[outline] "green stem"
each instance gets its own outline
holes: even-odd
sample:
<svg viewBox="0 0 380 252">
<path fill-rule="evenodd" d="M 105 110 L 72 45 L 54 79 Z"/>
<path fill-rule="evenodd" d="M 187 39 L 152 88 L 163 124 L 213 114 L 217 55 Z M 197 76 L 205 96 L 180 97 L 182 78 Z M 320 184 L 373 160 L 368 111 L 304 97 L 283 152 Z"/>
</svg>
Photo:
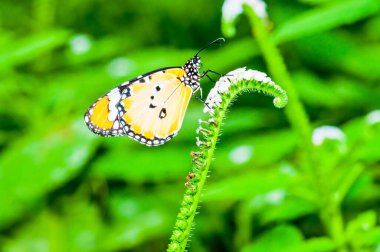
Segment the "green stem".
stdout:
<svg viewBox="0 0 380 252">
<path fill-rule="evenodd" d="M 335 200 L 331 197 L 330 196 L 330 201 L 328 202 L 329 206 L 325 206 L 325 210 L 320 213 L 321 217 L 330 236 L 331 236 L 335 243 L 337 247 L 337 252 L 346 252 L 347 250 L 345 240 L 343 220 L 339 204 L 334 203 Z"/>
<path fill-rule="evenodd" d="M 323 169 L 317 165 L 319 164 L 316 151 L 311 141 L 311 128 L 309 119 L 294 87 L 281 55 L 270 35 L 267 28 L 263 22 L 256 14 L 254 10 L 245 4 L 243 8 L 248 17 L 253 28 L 253 32 L 269 69 L 275 80 L 283 86 L 289 97 L 289 103 L 285 111 L 288 119 L 294 129 L 299 136 L 300 144 L 304 151 L 304 172 L 309 173 L 317 192 L 316 203 L 320 202 L 319 209 L 322 222 L 339 248 L 340 252 L 346 252 L 344 238 L 344 228 L 339 203 L 335 204 L 334 197 L 334 192 L 325 178 L 322 173 Z"/>
<path fill-rule="evenodd" d="M 281 83 L 281 85 L 286 91 L 289 98 L 289 102 L 285 111 L 286 115 L 294 130 L 299 134 L 299 138 L 301 141 L 301 146 L 310 152 L 312 150 L 311 141 L 311 129 L 308 117 L 300 101 L 296 90 L 293 85 L 290 77 L 288 73 L 282 57 L 271 38 L 268 31 L 263 22 L 249 6 L 244 5 L 244 10 L 248 17 L 253 28 L 252 32 L 257 40 L 269 70 L 277 83 Z"/>
<path fill-rule="evenodd" d="M 236 231 L 234 237 L 234 251 L 241 251 L 245 246 L 249 244 L 252 234 L 252 227 L 251 218 L 252 214 L 251 207 L 250 208 L 251 201 L 247 200 L 243 200 L 237 207 L 237 211 L 236 209 L 235 213 Z"/>
<path fill-rule="evenodd" d="M 209 104 L 212 108 L 210 120 L 204 121 L 200 121 L 200 126 L 197 139 L 198 150 L 191 155 L 194 156 L 192 169 L 187 178 L 188 182 L 186 183 L 187 187 L 174 228 L 167 251 L 174 252 L 185 251 L 185 250 L 199 202 L 213 156 L 215 148 L 220 132 L 221 125 L 228 107 L 237 95 L 242 92 L 247 90 L 260 91 L 270 95 L 275 96 L 274 103 L 275 107 L 284 107 L 287 102 L 287 98 L 286 94 L 280 87 L 276 85 L 268 78 L 259 80 L 254 79 L 246 80 L 247 75 L 233 76 L 231 72 L 216 83 L 216 88 L 219 83 L 225 83 L 229 81 L 230 86 L 226 92 L 220 92 L 216 89 L 213 94 L 219 96 L 220 102 L 213 106 Z M 253 72 L 244 71 L 245 74 Z M 237 81 L 231 81 L 234 77 Z"/>
</svg>

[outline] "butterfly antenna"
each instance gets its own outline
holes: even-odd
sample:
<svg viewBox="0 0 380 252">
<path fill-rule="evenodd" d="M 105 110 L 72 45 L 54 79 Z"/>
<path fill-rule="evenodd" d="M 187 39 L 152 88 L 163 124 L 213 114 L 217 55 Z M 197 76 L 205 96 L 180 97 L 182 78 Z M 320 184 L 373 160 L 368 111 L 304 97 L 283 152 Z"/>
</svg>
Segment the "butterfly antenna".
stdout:
<svg viewBox="0 0 380 252">
<path fill-rule="evenodd" d="M 224 41 L 225 43 L 225 39 L 221 37 L 222 38 L 218 38 L 208 44 L 199 50 L 195 55 L 196 56 L 205 49 L 211 46 L 217 44 L 215 45 L 219 45 L 223 43 Z"/>
</svg>

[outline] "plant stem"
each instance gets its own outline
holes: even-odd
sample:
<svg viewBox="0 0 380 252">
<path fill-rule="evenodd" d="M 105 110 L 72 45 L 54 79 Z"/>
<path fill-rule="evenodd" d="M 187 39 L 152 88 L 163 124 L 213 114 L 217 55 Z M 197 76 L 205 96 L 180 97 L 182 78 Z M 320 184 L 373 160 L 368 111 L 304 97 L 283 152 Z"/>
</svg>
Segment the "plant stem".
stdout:
<svg viewBox="0 0 380 252">
<path fill-rule="evenodd" d="M 285 108 L 285 112 L 290 123 L 299 136 L 301 146 L 310 152 L 312 148 L 311 143 L 311 129 L 308 117 L 300 101 L 296 90 L 293 85 L 290 77 L 288 73 L 282 57 L 271 38 L 263 22 L 249 6 L 244 5 L 244 10 L 248 17 L 253 28 L 252 32 L 257 40 L 269 70 L 271 73 L 275 82 L 280 84 L 288 94 L 289 100 L 287 107 Z"/>
<path fill-rule="evenodd" d="M 260 91 L 270 95 L 275 96 L 274 105 L 278 107 L 284 107 L 287 102 L 287 97 L 285 92 L 271 81 L 265 74 L 260 73 L 261 81 L 253 79 L 251 80 L 243 79 L 252 72 L 259 73 L 256 71 L 248 71 L 244 70 L 240 71 L 241 79 L 236 82 L 231 82 L 227 92 L 222 93 L 216 89 L 211 91 L 206 101 L 206 105 L 210 96 L 219 102 L 215 106 L 208 104 L 207 107 L 213 109 L 210 111 L 211 117 L 208 121 L 200 121 L 200 126 L 198 132 L 197 142 L 198 150 L 192 153 L 194 164 L 191 171 L 187 177 L 186 190 L 170 241 L 167 251 L 174 252 L 183 252 L 185 250 L 201 195 L 208 173 L 220 131 L 221 125 L 228 107 L 237 95 L 243 91 L 249 90 Z M 215 89 L 220 81 L 223 85 L 224 90 L 226 82 L 233 75 L 227 74 L 216 83 Z"/>
</svg>

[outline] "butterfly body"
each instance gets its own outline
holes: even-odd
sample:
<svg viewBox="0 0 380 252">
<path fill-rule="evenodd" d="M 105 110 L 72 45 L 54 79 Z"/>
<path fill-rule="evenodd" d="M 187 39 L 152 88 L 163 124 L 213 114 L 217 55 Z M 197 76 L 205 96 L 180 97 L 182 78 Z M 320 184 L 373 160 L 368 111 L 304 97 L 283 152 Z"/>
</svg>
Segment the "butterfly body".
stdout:
<svg viewBox="0 0 380 252">
<path fill-rule="evenodd" d="M 155 146 L 163 144 L 173 138 L 178 132 L 181 127 L 186 109 L 193 93 L 200 89 L 200 85 L 199 81 L 201 78 L 199 71 L 201 62 L 197 55 L 187 61 L 183 67 L 171 67 L 159 69 L 145 74 L 126 82 L 111 90 L 92 104 L 85 114 L 84 120 L 90 130 L 96 134 L 107 137 L 114 136 L 127 136 L 139 142 L 148 146 Z"/>
</svg>

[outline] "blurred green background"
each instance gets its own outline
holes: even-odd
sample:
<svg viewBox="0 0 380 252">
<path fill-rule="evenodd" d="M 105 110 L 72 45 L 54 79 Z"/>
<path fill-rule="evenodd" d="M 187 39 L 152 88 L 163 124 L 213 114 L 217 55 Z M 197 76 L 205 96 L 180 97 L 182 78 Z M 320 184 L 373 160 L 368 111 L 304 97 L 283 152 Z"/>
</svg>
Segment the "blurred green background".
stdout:
<svg viewBox="0 0 380 252">
<path fill-rule="evenodd" d="M 166 249 L 184 191 L 185 178 L 191 166 L 190 150 L 196 149 L 195 140 L 198 119 L 204 117 L 202 104 L 192 98 L 180 134 L 164 146 L 148 148 L 128 138 L 102 138 L 90 133 L 83 121 L 83 114 L 94 100 L 122 82 L 143 73 L 161 67 L 181 65 L 206 44 L 221 35 L 223 1 L 215 0 L 172 1 L 131 0 L 127 1 L 81 0 L 38 0 L 24 1 L 0 0 L 0 251 L 162 251 Z M 270 0 L 267 4 L 270 25 L 298 92 L 314 127 L 334 124 L 333 132 L 340 132 L 338 139 L 328 139 L 316 148 L 319 158 L 315 170 L 324 190 L 322 197 L 300 167 L 299 143 L 282 110 L 275 109 L 270 98 L 256 93 L 243 94 L 235 103 L 226 119 L 206 186 L 189 247 L 190 251 L 267 251 L 338 251 L 335 236 L 320 216 L 334 208 L 331 204 L 319 205 L 318 198 L 342 198 L 337 207 L 342 223 L 330 226 L 344 227 L 340 232 L 346 251 L 380 251 L 380 110 L 380 2 L 376 0 L 335 1 L 317 0 L 280 1 Z M 202 53 L 204 68 L 224 73 L 242 66 L 268 72 L 246 18 L 243 14 L 236 22 L 236 35 L 221 46 Z M 206 78 L 201 82 L 205 95 L 214 84 Z"/>
</svg>

